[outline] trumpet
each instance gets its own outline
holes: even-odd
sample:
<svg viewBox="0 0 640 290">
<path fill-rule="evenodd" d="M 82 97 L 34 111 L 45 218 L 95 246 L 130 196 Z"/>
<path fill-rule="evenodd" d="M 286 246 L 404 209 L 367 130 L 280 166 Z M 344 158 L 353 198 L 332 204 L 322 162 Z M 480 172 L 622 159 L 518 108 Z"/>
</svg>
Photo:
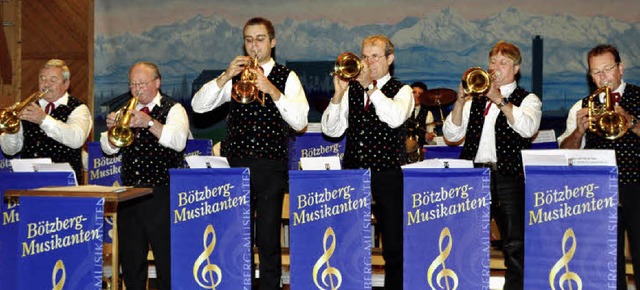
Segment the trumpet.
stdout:
<svg viewBox="0 0 640 290">
<path fill-rule="evenodd" d="M 241 77 L 239 81 L 234 84 L 232 96 L 234 100 L 242 104 L 247 104 L 257 100 L 263 107 L 265 103 L 265 98 L 264 93 L 260 92 L 255 84 L 257 77 L 256 73 L 254 73 L 249 69 L 263 69 L 258 65 L 257 54 L 258 53 L 254 52 L 254 56 L 250 58 L 249 62 L 244 68 L 241 73 Z"/>
<path fill-rule="evenodd" d="M 34 93 L 24 100 L 13 105 L 5 109 L 0 109 L 0 133 L 15 134 L 19 132 L 21 121 L 19 115 L 24 109 L 27 105 L 40 99 L 48 92 L 48 89 L 44 89 L 44 90 Z"/>
<path fill-rule="evenodd" d="M 135 135 L 130 127 L 131 115 L 130 111 L 135 110 L 138 103 L 138 97 L 133 96 L 124 107 L 119 110 L 116 114 L 115 122 L 114 126 L 109 129 L 107 134 L 109 142 L 113 145 L 120 148 L 128 146 L 132 144 L 135 138 Z"/>
<path fill-rule="evenodd" d="M 613 99 L 610 93 L 611 89 L 607 84 L 589 96 L 588 101 L 588 110 L 589 130 L 594 133 L 609 140 L 614 140 L 623 136 L 629 128 L 628 121 L 624 116 L 615 112 Z M 605 94 L 605 103 L 596 107 L 594 100 L 594 98 L 604 91 Z"/>
<path fill-rule="evenodd" d="M 491 82 L 497 78 L 500 75 L 499 72 L 492 72 L 490 69 L 488 72 L 479 67 L 473 67 L 464 72 L 462 79 L 462 87 L 465 94 L 475 96 L 480 96 L 486 94 L 489 90 L 491 86 Z"/>
<path fill-rule="evenodd" d="M 362 61 L 353 53 L 349 52 L 344 52 L 339 55 L 334 65 L 334 70 L 332 75 L 336 75 L 341 79 L 348 81 L 356 78 L 360 73 L 363 67 Z"/>
</svg>

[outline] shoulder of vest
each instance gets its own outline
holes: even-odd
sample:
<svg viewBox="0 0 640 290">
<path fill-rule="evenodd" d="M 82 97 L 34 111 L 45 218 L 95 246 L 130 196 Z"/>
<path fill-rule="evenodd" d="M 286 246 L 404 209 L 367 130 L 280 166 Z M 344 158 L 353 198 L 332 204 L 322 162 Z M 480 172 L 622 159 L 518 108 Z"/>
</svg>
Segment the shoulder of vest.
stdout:
<svg viewBox="0 0 640 290">
<path fill-rule="evenodd" d="M 161 93 L 162 98 L 161 99 L 161 104 L 166 105 L 172 106 L 178 102 L 174 99 L 163 93 Z"/>
</svg>

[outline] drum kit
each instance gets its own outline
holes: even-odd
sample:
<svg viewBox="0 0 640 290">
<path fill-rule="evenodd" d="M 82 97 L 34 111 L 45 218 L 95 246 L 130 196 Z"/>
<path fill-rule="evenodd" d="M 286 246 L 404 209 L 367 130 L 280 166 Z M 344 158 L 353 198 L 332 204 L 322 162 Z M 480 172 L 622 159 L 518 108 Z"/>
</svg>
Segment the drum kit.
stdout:
<svg viewBox="0 0 640 290">
<path fill-rule="evenodd" d="M 438 107 L 441 119 L 439 120 L 445 120 L 442 107 L 453 103 L 456 99 L 457 94 L 455 90 L 444 88 L 435 88 L 424 92 L 419 98 L 420 104 L 427 107 Z M 413 163 L 423 160 L 424 156 L 421 149 L 421 146 L 418 141 L 418 134 L 425 134 L 426 130 L 414 124 L 413 126 L 409 126 L 405 143 L 408 162 Z M 437 126 L 442 125 L 442 122 L 432 122 L 425 125 L 435 125 Z"/>
</svg>

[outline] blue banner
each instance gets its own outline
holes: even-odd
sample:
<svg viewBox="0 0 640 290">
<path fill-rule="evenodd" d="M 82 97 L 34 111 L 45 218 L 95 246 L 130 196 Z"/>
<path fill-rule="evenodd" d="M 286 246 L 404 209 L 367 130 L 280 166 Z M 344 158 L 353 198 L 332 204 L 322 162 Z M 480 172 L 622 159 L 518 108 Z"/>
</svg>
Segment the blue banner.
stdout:
<svg viewBox="0 0 640 290">
<path fill-rule="evenodd" d="M 102 245 L 104 202 L 104 198 L 42 197 L 21 196 L 20 200 L 21 206 L 20 210 L 18 264 L 18 289 L 98 289 L 102 289 Z"/>
<path fill-rule="evenodd" d="M 305 157 L 339 156 L 341 161 L 345 150 L 345 138 L 337 139 L 328 137 L 319 132 L 306 132 L 300 135 L 296 135 L 295 140 L 290 141 L 289 159 L 290 165 L 289 170 L 299 170 L 300 166 L 299 165 L 300 158 Z"/>
<path fill-rule="evenodd" d="M 5 199 L 5 191 L 9 189 L 32 189 L 47 186 L 75 186 L 76 182 L 72 174 L 65 172 L 0 172 L 0 199 L 4 201 L 0 207 L 0 212 L 2 215 L 2 223 L 0 226 L 0 258 L 0 284 L 2 288 L 11 289 L 17 289 L 18 241 L 19 212 L 20 204 L 14 200 L 9 200 Z"/>
<path fill-rule="evenodd" d="M 103 153 L 100 146 L 100 142 L 88 142 L 89 169 L 88 184 L 111 186 L 120 186 L 122 183 L 120 174 L 121 170 L 121 155 L 117 154 L 113 156 L 108 156 Z M 211 139 L 189 139 L 186 144 L 185 151 L 185 156 L 198 155 L 211 155 L 212 143 Z"/>
<path fill-rule="evenodd" d="M 525 250 L 524 285 L 525 289 L 616 289 L 617 225 L 618 190 L 617 167 L 610 166 L 526 166 L 525 220 Z"/>
<path fill-rule="evenodd" d="M 324 171 L 290 171 L 290 259 L 291 289 L 372 289 L 371 263 L 372 236 L 371 229 L 371 213 L 370 172 L 363 170 L 328 170 Z"/>
<path fill-rule="evenodd" d="M 122 183 L 120 173 L 121 175 L 121 155 L 117 154 L 113 156 L 105 155 L 101 149 L 100 142 L 88 142 L 88 184 L 110 186 L 120 186 Z"/>
<path fill-rule="evenodd" d="M 0 150 L 0 172 L 10 172 L 11 170 L 11 168 L 10 159 L 6 158 L 6 157 Z"/>
<path fill-rule="evenodd" d="M 117 154 L 113 156 L 108 156 L 103 153 L 100 146 L 100 142 L 88 142 L 89 169 L 88 176 L 88 184 L 111 186 L 119 186 L 122 184 L 121 177 L 121 155 Z M 211 155 L 212 141 L 209 139 L 191 139 L 187 141 L 185 149 L 185 157 L 191 155 Z M 112 243 L 113 231 L 113 222 L 111 217 L 105 217 L 105 228 L 104 243 Z"/>
<path fill-rule="evenodd" d="M 212 289 L 223 290 L 251 289 L 251 264 L 252 246 L 250 236 L 250 181 L 249 170 L 245 168 L 227 168 L 223 169 L 170 169 L 171 181 L 171 267 L 172 289 Z"/>
<path fill-rule="evenodd" d="M 490 173 L 488 169 L 434 169 L 413 168 L 404 170 L 404 289 L 489 289 L 490 255 Z"/>
</svg>

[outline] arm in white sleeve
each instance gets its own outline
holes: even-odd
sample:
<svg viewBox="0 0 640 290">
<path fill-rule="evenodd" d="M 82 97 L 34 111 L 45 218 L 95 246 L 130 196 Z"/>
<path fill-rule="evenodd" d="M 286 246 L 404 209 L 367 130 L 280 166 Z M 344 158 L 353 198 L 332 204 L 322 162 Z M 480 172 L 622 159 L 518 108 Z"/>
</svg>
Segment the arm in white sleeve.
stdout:
<svg viewBox="0 0 640 290">
<path fill-rule="evenodd" d="M 433 115 L 431 111 L 427 111 L 426 126 L 426 131 L 429 133 L 433 133 L 435 128 L 434 119 Z"/>
<path fill-rule="evenodd" d="M 519 107 L 514 105 L 512 108 L 515 122 L 514 124 L 509 124 L 519 135 L 525 138 L 531 138 L 538 130 L 540 125 L 542 113 L 541 109 L 542 103 L 538 97 L 534 94 L 529 94 L 522 102 Z"/>
<path fill-rule="evenodd" d="M 119 152 L 119 148 L 111 145 L 109 141 L 108 140 L 108 131 L 105 131 L 101 133 L 100 138 L 100 143 L 102 151 L 107 155 L 111 155 L 115 154 Z"/>
<path fill-rule="evenodd" d="M 84 144 L 90 133 L 93 123 L 93 119 L 87 106 L 83 104 L 74 109 L 68 117 L 67 122 L 63 122 L 47 115 L 40 126 L 46 134 L 49 137 L 58 142 L 63 144 L 68 147 L 75 149 L 80 148 Z"/>
<path fill-rule="evenodd" d="M 582 107 L 582 100 L 579 100 L 572 106 L 568 113 L 568 116 L 566 122 L 566 130 L 562 135 L 557 138 L 558 144 L 559 145 L 570 135 L 576 130 L 577 126 L 577 113 Z M 586 133 L 582 139 L 580 148 L 584 148 L 586 144 Z"/>
<path fill-rule="evenodd" d="M 161 136 L 159 139 L 159 144 L 163 146 L 179 152 L 184 149 L 190 132 L 188 117 L 186 111 L 182 105 L 177 102 L 169 111 L 166 122 L 163 126 Z"/>
<path fill-rule="evenodd" d="M 469 118 L 472 101 L 467 101 L 464 105 L 462 111 L 462 124 L 459 126 L 455 125 L 453 122 L 451 113 L 447 116 L 443 125 L 443 135 L 448 141 L 455 142 L 462 140 L 465 136 Z"/>
<path fill-rule="evenodd" d="M 321 121 L 321 126 L 322 132 L 326 135 L 330 137 L 338 137 L 342 136 L 348 127 L 348 96 L 348 89 L 342 98 L 341 102 L 339 104 L 335 104 L 329 101 L 329 104 L 323 113 Z"/>
<path fill-rule="evenodd" d="M 412 90 L 408 85 L 404 85 L 392 99 L 385 96 L 380 89 L 374 91 L 370 97 L 371 103 L 375 106 L 377 115 L 381 121 L 387 124 L 392 128 L 396 128 L 402 125 L 409 118 L 414 106 L 414 102 L 412 94 Z"/>
<path fill-rule="evenodd" d="M 296 73 L 291 71 L 287 79 L 285 86 L 285 91 L 275 103 L 275 104 L 284 120 L 295 130 L 299 131 L 303 129 L 307 126 L 308 120 L 309 105 L 301 83 Z"/>
<path fill-rule="evenodd" d="M 19 132 L 15 134 L 10 134 L 4 133 L 0 134 L 0 147 L 6 155 L 14 155 L 22 150 L 23 142 L 23 126 L 20 126 Z"/>
<path fill-rule="evenodd" d="M 203 85 L 196 93 L 192 99 L 191 104 L 194 112 L 199 113 L 204 113 L 210 111 L 231 100 L 232 84 L 232 80 L 227 81 L 221 89 L 217 83 L 217 78 Z"/>
</svg>

